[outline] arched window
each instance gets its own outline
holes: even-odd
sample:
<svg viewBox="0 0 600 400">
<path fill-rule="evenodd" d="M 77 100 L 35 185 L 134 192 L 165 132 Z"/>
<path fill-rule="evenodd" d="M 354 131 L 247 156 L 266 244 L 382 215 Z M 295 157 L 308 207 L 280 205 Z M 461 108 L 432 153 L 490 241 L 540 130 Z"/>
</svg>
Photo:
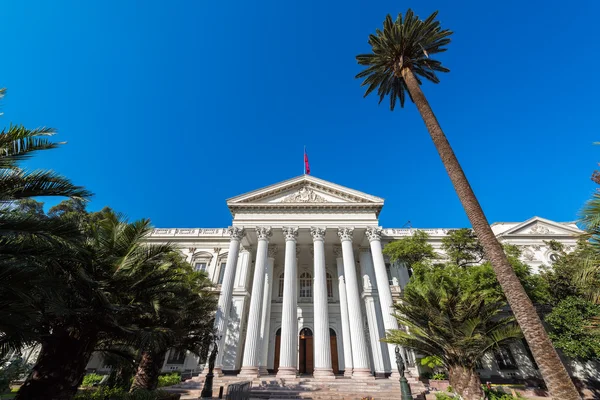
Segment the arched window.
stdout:
<svg viewBox="0 0 600 400">
<path fill-rule="evenodd" d="M 309 273 L 305 272 L 300 275 L 300 298 L 311 298 L 312 296 L 312 277 Z"/>
<path fill-rule="evenodd" d="M 278 293 L 278 297 L 283 297 L 284 285 L 284 274 L 283 272 L 280 276 L 279 281 Z"/>
<path fill-rule="evenodd" d="M 326 278 L 327 294 L 328 298 L 333 298 L 333 285 L 332 278 L 331 274 L 327 273 L 326 274 Z"/>
</svg>

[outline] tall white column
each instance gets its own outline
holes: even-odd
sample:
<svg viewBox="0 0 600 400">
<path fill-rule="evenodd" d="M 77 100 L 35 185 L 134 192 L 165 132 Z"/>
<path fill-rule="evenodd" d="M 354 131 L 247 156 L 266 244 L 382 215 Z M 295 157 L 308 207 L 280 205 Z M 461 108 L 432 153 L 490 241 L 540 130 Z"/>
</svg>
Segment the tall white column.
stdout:
<svg viewBox="0 0 600 400">
<path fill-rule="evenodd" d="M 218 351 L 215 363 L 214 373 L 218 376 L 222 376 L 222 367 L 223 363 L 224 347 L 226 336 L 226 322 L 229 316 L 234 283 L 240 246 L 240 242 L 244 235 L 244 229 L 237 227 L 229 227 L 228 232 L 230 235 L 230 241 L 225 271 L 218 302 L 218 306 L 215 318 L 215 328 L 218 339 Z"/>
<path fill-rule="evenodd" d="M 267 265 L 268 251 L 268 242 L 269 238 L 272 234 L 270 227 L 257 227 L 256 231 L 258 242 L 254 273 L 249 313 L 242 367 L 239 375 L 248 376 L 258 376 L 259 367 L 260 341 L 261 337 L 260 332 L 261 324 L 262 320 L 261 315 L 263 304 L 264 283 L 265 279 Z"/>
<path fill-rule="evenodd" d="M 344 376 L 352 376 L 353 365 L 352 358 L 352 352 L 349 319 L 347 300 L 345 277 L 344 276 L 344 267 L 341 247 L 335 245 L 334 252 L 336 258 L 338 278 L 338 282 L 340 310 L 342 326 L 342 337 L 344 360 Z"/>
<path fill-rule="evenodd" d="M 272 298 L 272 294 L 274 286 L 273 278 L 274 260 L 277 253 L 277 246 L 270 246 L 268 250 L 267 270 L 266 273 L 263 297 L 262 319 L 261 328 L 261 353 L 259 367 L 259 371 L 260 375 L 264 375 L 268 374 L 267 366 L 268 366 L 269 339 L 270 333 L 271 306 Z"/>
<path fill-rule="evenodd" d="M 369 328 L 369 332 L 371 351 L 373 358 L 373 366 L 376 376 L 385 378 L 385 374 L 390 372 L 390 366 L 387 345 L 379 341 L 386 336 L 381 316 L 382 312 L 379 303 L 378 292 L 375 280 L 373 264 L 371 254 L 368 248 L 360 248 L 359 258 L 362 278 L 363 290 L 362 295 L 365 306 L 365 311 Z"/>
<path fill-rule="evenodd" d="M 383 323 L 385 330 L 398 330 L 398 324 L 393 315 L 394 311 L 393 306 L 393 302 L 382 249 L 381 240 L 382 229 L 378 227 L 370 227 L 366 229 L 366 234 L 369 239 L 375 274 L 377 284 L 380 303 L 382 311 Z M 393 367 L 396 365 L 395 354 L 395 346 L 391 344 L 387 344 L 391 367 L 393 377 L 399 375 L 396 368 Z"/>
<path fill-rule="evenodd" d="M 326 229 L 317 227 L 311 227 L 310 231 L 313 239 L 314 253 L 314 275 L 313 302 L 314 312 L 313 311 L 314 324 L 314 376 L 318 378 L 323 378 L 327 379 L 334 378 L 332 366 L 329 326 L 327 286 L 326 273 L 324 238 Z"/>
<path fill-rule="evenodd" d="M 355 262 L 352 245 L 352 240 L 353 228 L 348 227 L 338 228 L 338 235 L 341 241 L 342 247 L 344 270 L 346 281 L 346 286 L 348 305 L 353 362 L 353 377 L 367 377 L 371 376 L 367 346 L 363 326 L 363 318 L 361 308 L 361 303 L 356 272 Z"/>
<path fill-rule="evenodd" d="M 281 338 L 279 367 L 277 377 L 295 377 L 297 373 L 298 342 L 297 298 L 296 293 L 297 271 L 296 246 L 296 242 L 298 234 L 298 228 L 292 227 L 284 227 L 283 231 L 285 239 L 285 250 L 284 283 L 282 309 L 282 317 Z"/>
</svg>

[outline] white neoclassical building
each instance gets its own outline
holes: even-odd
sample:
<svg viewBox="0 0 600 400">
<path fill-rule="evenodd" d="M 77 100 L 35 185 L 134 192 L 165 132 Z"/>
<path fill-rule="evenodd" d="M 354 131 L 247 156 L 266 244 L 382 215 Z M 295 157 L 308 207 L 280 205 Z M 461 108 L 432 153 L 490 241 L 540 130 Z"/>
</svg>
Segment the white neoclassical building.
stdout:
<svg viewBox="0 0 600 400">
<path fill-rule="evenodd" d="M 414 229 L 380 228 L 378 217 L 384 203 L 383 199 L 307 175 L 304 175 L 228 199 L 227 204 L 233 218 L 230 228 L 154 229 L 149 242 L 175 242 L 195 268 L 206 271 L 220 291 L 216 327 L 221 337 L 216 365 L 218 372 L 251 376 L 269 373 L 284 377 L 308 373 L 327 380 L 335 374 L 358 377 L 388 375 L 396 371 L 394 348 L 379 341 L 387 330 L 398 328 L 390 310 L 409 278 L 409 271 L 402 265 L 392 265 L 381 252 L 386 243 L 412 234 Z M 563 243 L 568 250 L 574 248 L 579 230 L 574 223 L 560 223 L 536 217 L 523 222 L 496 223 L 491 226 L 501 241 L 518 245 L 523 252 L 522 258 L 535 269 L 552 262 L 554 255 L 546 242 L 552 239 Z M 491 376 L 526 378 L 538 376 L 525 346 L 515 345 L 483 361 L 481 377 Z M 171 351 L 165 361 L 164 370 L 197 371 L 201 368 L 195 356 Z M 441 241 L 449 229 L 422 229 L 427 232 L 434 247 L 440 252 Z M 402 351 L 410 369 L 415 369 L 415 355 L 408 351 Z"/>
</svg>

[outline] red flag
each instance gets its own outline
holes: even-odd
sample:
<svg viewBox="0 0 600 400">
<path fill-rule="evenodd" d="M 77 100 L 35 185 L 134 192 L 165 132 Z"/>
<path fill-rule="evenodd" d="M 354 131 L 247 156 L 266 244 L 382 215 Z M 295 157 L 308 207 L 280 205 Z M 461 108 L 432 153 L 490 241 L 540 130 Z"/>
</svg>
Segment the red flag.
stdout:
<svg viewBox="0 0 600 400">
<path fill-rule="evenodd" d="M 305 171 L 305 175 L 306 174 L 310 175 L 310 168 L 309 163 L 308 156 L 305 149 L 304 154 Z"/>
</svg>

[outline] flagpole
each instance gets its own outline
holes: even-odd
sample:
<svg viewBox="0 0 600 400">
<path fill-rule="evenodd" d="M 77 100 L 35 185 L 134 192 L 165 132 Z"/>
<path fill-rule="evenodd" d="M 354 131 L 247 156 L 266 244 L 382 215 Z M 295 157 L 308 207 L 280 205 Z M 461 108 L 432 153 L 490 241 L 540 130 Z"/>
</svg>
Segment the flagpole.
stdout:
<svg viewBox="0 0 600 400">
<path fill-rule="evenodd" d="M 304 173 L 302 174 L 306 175 L 306 164 L 305 160 L 306 154 L 306 147 L 304 144 L 304 150 L 303 157 L 302 160 L 303 158 Z"/>
</svg>

